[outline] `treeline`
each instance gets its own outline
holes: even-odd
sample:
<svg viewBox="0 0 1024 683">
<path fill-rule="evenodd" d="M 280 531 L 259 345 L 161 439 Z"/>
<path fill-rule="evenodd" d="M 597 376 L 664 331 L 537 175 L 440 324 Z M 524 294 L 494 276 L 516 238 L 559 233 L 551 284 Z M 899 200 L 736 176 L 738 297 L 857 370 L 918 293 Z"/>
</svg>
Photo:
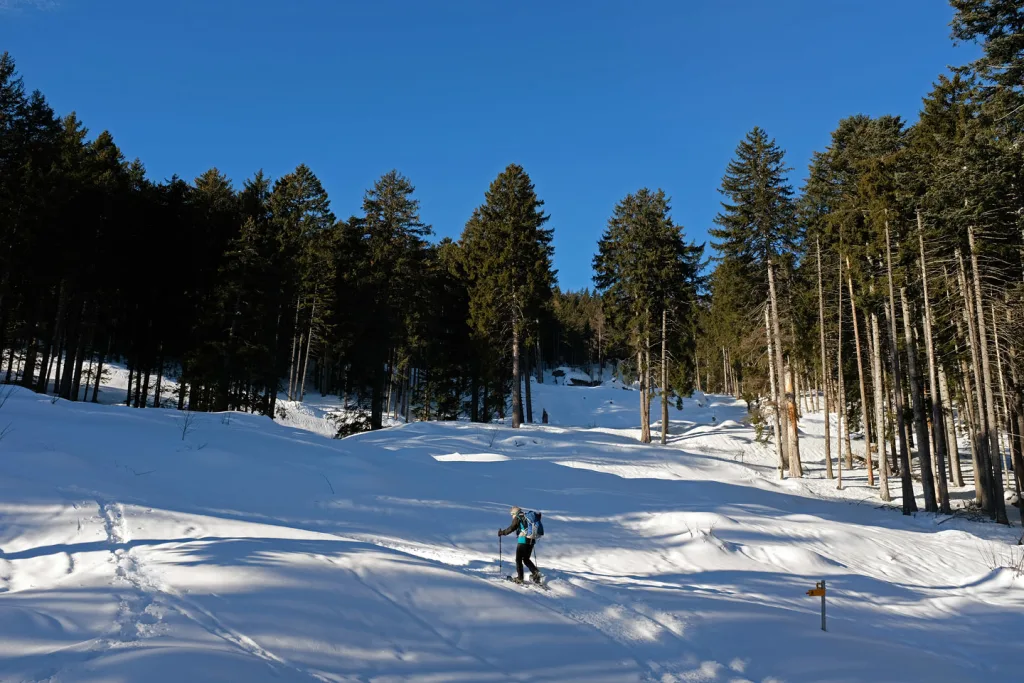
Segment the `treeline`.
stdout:
<svg viewBox="0 0 1024 683">
<path fill-rule="evenodd" d="M 74 114 L 58 118 L 39 91 L 27 93 L 10 54 L 0 56 L 0 371 L 1 379 L 72 400 L 97 400 L 106 363 L 125 362 L 129 371 L 127 404 L 138 407 L 165 405 L 196 411 L 242 410 L 276 416 L 279 394 L 300 402 L 309 391 L 343 396 L 351 410 L 341 432 L 381 427 L 387 414 L 408 419 L 452 419 L 532 421 L 529 375 L 544 366 L 619 358 L 638 341 L 606 320 L 602 299 L 592 292 L 562 292 L 555 287 L 549 219 L 525 169 L 511 164 L 491 183 L 458 240 L 433 241 L 433 229 L 422 221 L 412 183 L 395 170 L 386 174 L 364 192 L 361 214 L 341 219 L 332 214 L 329 197 L 311 169 L 303 165 L 276 180 L 257 172 L 238 188 L 215 168 L 189 182 L 178 177 L 153 182 L 139 160 L 127 161 L 107 131 L 92 138 Z M 649 301 L 656 319 L 667 297 Z M 174 390 L 160 384 L 167 376 L 176 378 Z M 657 335 L 645 328 L 645 340 L 657 345 Z"/>
<path fill-rule="evenodd" d="M 720 256 L 711 278 L 711 297 L 700 318 L 703 330 L 696 361 L 706 384 L 748 399 L 769 396 L 763 418 L 772 422 L 781 473 L 802 474 L 796 418 L 817 399 L 839 416 L 835 443 L 826 422 L 826 475 L 842 478 L 843 468 L 863 467 L 883 500 L 890 500 L 892 480 L 898 477 L 904 514 L 917 510 L 912 480 L 920 479 L 926 510 L 950 512 L 950 486 L 963 486 L 966 467 L 973 471 L 977 504 L 997 521 L 1007 522 L 1005 489 L 1020 493 L 1024 469 L 1024 111 L 1021 4 L 954 0 L 953 36 L 960 41 L 979 40 L 985 52 L 977 62 L 939 76 L 913 125 L 895 116 L 852 116 L 839 122 L 827 149 L 815 154 L 799 196 L 786 181 L 784 153 L 764 131 L 755 128 L 740 144 L 721 186 L 726 199 L 712 234 Z"/>
</svg>

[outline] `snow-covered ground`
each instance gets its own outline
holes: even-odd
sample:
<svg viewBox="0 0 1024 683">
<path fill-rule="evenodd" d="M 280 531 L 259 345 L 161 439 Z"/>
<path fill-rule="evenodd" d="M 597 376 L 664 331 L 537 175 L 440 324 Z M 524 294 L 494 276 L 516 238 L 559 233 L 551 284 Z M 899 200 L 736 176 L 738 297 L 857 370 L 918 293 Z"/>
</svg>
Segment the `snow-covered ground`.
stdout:
<svg viewBox="0 0 1024 683">
<path fill-rule="evenodd" d="M 755 442 L 742 404 L 714 395 L 672 411 L 668 446 L 637 444 L 637 393 L 615 385 L 592 388 L 546 384 L 533 386 L 535 418 L 546 409 L 551 424 L 513 430 L 500 424 L 415 423 L 339 441 L 327 439 L 331 400 L 312 401 L 283 424 L 249 414 L 187 416 L 173 411 L 71 403 L 16 390 L 0 411 L 0 428 L 12 427 L 0 444 L 0 681 L 754 681 L 760 683 L 810 681 L 1012 681 L 1020 676 L 1019 632 L 1024 619 L 1024 579 L 1011 568 L 1024 561 L 1017 529 L 925 514 L 909 518 L 878 504 L 860 469 L 846 475 L 843 492 L 823 478 L 821 418 L 810 414 L 801 424 L 807 479 L 777 481 L 772 448 Z M 546 535 L 537 548 L 551 591 L 513 586 L 499 577 L 510 572 L 508 538 L 499 567 L 497 528 L 506 525 L 511 504 L 544 511 Z M 819 629 L 819 600 L 804 594 L 823 578 L 828 584 L 829 632 Z"/>
</svg>

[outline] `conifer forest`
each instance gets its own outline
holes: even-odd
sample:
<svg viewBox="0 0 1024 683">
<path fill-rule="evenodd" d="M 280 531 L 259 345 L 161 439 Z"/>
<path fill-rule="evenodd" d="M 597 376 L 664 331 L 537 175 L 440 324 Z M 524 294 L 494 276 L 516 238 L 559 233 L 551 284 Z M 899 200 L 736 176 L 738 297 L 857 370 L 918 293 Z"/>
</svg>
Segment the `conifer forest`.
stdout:
<svg viewBox="0 0 1024 683">
<path fill-rule="evenodd" d="M 161 407 L 190 412 L 242 411 L 276 417 L 280 397 L 301 402 L 308 393 L 340 396 L 349 410 L 338 436 L 382 428 L 389 419 L 535 423 L 528 380 L 558 366 L 588 367 L 594 379 L 616 376 L 639 389 L 641 442 L 666 440 L 669 407 L 696 391 L 732 395 L 747 402 L 749 420 L 776 452 L 779 478 L 803 477 L 798 419 L 812 410 L 826 412 L 826 474 L 839 488 L 850 470 L 865 471 L 880 502 L 900 496 L 904 515 L 918 511 L 912 483 L 923 486 L 925 511 L 950 513 L 950 489 L 973 480 L 977 511 L 1002 524 L 1019 522 L 1024 468 L 1024 16 L 1020 0 L 953 0 L 952 39 L 981 46 L 978 60 L 937 74 L 915 120 L 849 113 L 805 169 L 794 169 L 783 141 L 757 126 L 737 142 L 731 162 L 706 172 L 721 177 L 721 206 L 706 244 L 673 219 L 671 199 L 659 188 L 641 187 L 623 197 L 592 198 L 607 204 L 607 224 L 593 227 L 593 289 L 565 292 L 557 286 L 552 239 L 559 222 L 525 168 L 511 162 L 496 178 L 480 178 L 479 195 L 458 239 L 438 239 L 421 217 L 415 180 L 394 169 L 362 189 L 358 214 L 338 217 L 314 169 L 301 165 L 282 177 L 228 178 L 215 167 L 195 178 L 150 178 L 143 159 L 131 159 L 102 124 L 52 109 L 44 94 L 22 80 L 13 54 L 0 55 L 0 380 L 68 401 L 94 402 L 106 365 L 121 362 L 130 372 L 126 404 L 138 409 Z"/>
</svg>

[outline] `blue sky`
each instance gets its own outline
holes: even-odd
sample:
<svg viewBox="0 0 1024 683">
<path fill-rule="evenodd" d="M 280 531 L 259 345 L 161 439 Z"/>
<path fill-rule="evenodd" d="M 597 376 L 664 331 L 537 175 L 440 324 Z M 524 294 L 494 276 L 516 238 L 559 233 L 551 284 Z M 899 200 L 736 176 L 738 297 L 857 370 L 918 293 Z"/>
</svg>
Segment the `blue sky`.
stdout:
<svg viewBox="0 0 1024 683">
<path fill-rule="evenodd" d="M 941 0 L 527 0 L 516 2 L 493 0 L 180 0 L 0 0 L 0 50 L 11 51 L 28 86 L 42 90 L 60 114 L 75 110 L 94 133 L 108 128 L 128 158 L 140 157 L 154 180 L 176 173 L 189 179 L 216 165 L 238 185 L 260 167 L 275 178 L 306 162 L 322 180 L 340 218 L 358 212 L 364 189 L 388 169 L 397 168 L 415 183 L 424 219 L 442 236 L 457 236 L 491 180 L 512 161 L 524 165 L 552 217 L 560 284 L 568 289 L 591 285 L 591 257 L 613 206 L 623 195 L 644 186 L 663 187 L 673 200 L 673 217 L 701 243 L 719 207 L 718 183 L 738 141 L 755 125 L 763 126 L 786 150 L 798 186 L 812 151 L 823 147 L 839 118 L 855 113 L 916 115 L 922 97 L 945 66 L 970 61 L 974 46 L 955 47 L 949 37 L 950 7 Z"/>
</svg>

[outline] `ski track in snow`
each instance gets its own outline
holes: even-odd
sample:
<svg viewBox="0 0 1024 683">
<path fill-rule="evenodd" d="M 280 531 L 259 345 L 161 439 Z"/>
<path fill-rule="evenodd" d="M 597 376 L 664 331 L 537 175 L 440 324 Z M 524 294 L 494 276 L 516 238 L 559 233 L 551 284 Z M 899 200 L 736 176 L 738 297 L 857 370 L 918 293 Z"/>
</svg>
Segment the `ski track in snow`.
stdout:
<svg viewBox="0 0 1024 683">
<path fill-rule="evenodd" d="M 173 412 L 58 403 L 19 390 L 6 407 L 21 423 L 0 452 L 0 644 L 0 681 L 172 680 L 337 681 L 558 681 L 745 682 L 958 680 L 979 682 L 1012 672 L 1016 658 L 999 644 L 1024 609 L 1024 577 L 1019 577 L 1015 530 L 930 514 L 907 518 L 880 503 L 861 466 L 844 473 L 844 490 L 825 478 L 821 415 L 809 414 L 800 422 L 806 479 L 779 481 L 772 444 L 757 443 L 742 422 L 743 405 L 728 398 L 697 396 L 672 413 L 668 445 L 638 445 L 636 394 L 614 383 L 597 389 L 534 384 L 534 411 L 548 410 L 552 424 L 513 431 L 501 425 L 419 423 L 339 441 L 325 440 L 337 402 L 283 403 L 289 416 L 281 425 L 248 415 L 204 416 L 184 439 Z M 509 584 L 502 575 L 514 569 L 514 547 L 506 548 L 499 574 L 493 528 L 504 525 L 511 502 L 544 510 L 548 534 L 537 547 L 549 591 Z M 802 594 L 822 577 L 830 584 L 830 634 L 817 631 L 817 601 Z M 899 481 L 892 481 L 893 505 L 899 506 Z"/>
</svg>

